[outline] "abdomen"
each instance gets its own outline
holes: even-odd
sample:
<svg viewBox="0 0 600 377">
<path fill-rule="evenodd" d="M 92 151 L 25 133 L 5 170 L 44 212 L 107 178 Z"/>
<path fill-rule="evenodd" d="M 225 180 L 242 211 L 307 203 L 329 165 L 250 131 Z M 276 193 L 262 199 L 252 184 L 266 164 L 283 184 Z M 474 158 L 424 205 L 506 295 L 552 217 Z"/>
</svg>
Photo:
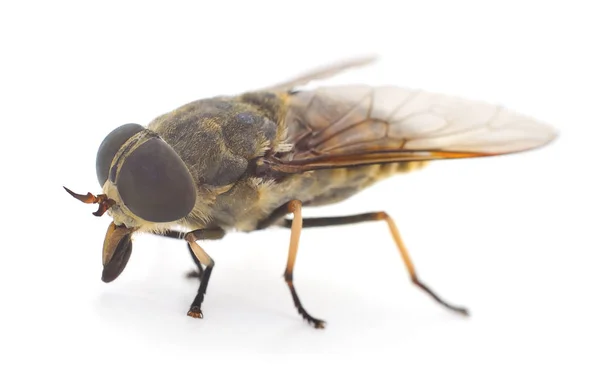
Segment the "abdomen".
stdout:
<svg viewBox="0 0 600 377">
<path fill-rule="evenodd" d="M 299 181 L 291 186 L 299 186 L 298 190 L 290 187 L 290 191 L 296 191 L 297 199 L 301 200 L 305 206 L 318 206 L 336 203 L 347 199 L 376 183 L 393 175 L 408 172 L 419 169 L 425 166 L 427 162 L 404 162 L 388 164 L 370 165 L 357 167 L 315 171 L 297 178 L 293 177 L 289 179 Z"/>
</svg>

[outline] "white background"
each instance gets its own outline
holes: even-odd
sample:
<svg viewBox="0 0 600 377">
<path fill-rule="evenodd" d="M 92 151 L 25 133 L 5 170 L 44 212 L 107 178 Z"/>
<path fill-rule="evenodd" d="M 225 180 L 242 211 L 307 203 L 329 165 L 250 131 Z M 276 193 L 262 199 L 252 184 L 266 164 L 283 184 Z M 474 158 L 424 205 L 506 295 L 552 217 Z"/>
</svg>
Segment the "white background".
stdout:
<svg viewBox="0 0 600 377">
<path fill-rule="evenodd" d="M 380 2 L 359 2 L 173 2 L 160 7 L 144 3 L 24 2 L 0 6 L 0 108 L 2 132 L 2 255 L 0 281 L 0 375 L 45 374 L 78 375 L 219 375 L 230 372 L 279 376 L 341 374 L 464 376 L 598 375 L 600 344 L 598 202 L 599 91 L 598 20 L 592 2 L 569 1 L 558 7 L 545 1 L 452 2 L 432 1 Z M 305 213 L 333 215 L 385 209 L 395 217 L 423 280 L 451 302 L 468 306 L 474 315 L 466 320 L 446 311 L 411 285 L 384 223 L 304 231 L 295 274 L 297 290 L 309 312 L 328 321 L 326 331 L 313 330 L 297 315 L 282 277 L 289 233 L 284 230 L 229 235 L 225 240 L 204 244 L 217 263 L 204 305 L 205 319 L 196 321 L 185 315 L 198 285 L 182 277 L 193 265 L 183 243 L 151 236 L 137 236 L 129 266 L 119 279 L 109 285 L 100 282 L 102 241 L 109 218 L 91 216 L 93 209 L 68 197 L 61 185 L 80 192 L 100 192 L 95 173 L 95 151 L 110 130 L 129 121 L 147 124 L 154 117 L 192 100 L 220 94 L 232 94 L 281 81 L 315 66 L 370 52 L 381 56 L 376 66 L 338 76 L 332 83 L 393 84 L 443 92 L 501 104 L 555 125 L 561 131 L 557 142 L 536 152 L 490 159 L 439 162 L 422 171 L 388 180 L 342 204 Z"/>
</svg>

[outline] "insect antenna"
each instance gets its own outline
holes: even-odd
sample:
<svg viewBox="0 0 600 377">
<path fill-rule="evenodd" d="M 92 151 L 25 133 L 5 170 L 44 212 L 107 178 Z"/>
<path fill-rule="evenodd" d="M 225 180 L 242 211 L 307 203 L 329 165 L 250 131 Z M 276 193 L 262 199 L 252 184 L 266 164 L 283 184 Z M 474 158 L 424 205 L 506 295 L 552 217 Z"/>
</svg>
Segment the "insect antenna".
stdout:
<svg viewBox="0 0 600 377">
<path fill-rule="evenodd" d="M 101 194 L 97 196 L 94 195 L 89 192 L 85 195 L 75 193 L 69 189 L 63 186 L 63 187 L 70 195 L 84 203 L 93 204 L 97 203 L 100 206 L 96 212 L 93 212 L 93 215 L 100 217 L 113 205 L 115 204 L 115 201 L 109 198 L 105 194 Z"/>
</svg>

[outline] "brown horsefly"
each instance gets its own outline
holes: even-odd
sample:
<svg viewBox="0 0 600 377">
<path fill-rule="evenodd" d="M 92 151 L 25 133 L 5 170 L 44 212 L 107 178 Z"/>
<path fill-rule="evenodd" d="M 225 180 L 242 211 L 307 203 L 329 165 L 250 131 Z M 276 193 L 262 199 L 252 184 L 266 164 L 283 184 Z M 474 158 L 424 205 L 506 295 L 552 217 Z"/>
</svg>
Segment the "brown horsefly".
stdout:
<svg viewBox="0 0 600 377">
<path fill-rule="evenodd" d="M 346 199 L 384 178 L 422 168 L 431 160 L 468 158 L 500 155 L 526 151 L 546 145 L 558 135 L 552 127 L 499 106 L 433 93 L 396 87 L 375 87 L 358 85 L 305 88 L 307 83 L 329 77 L 346 69 L 371 63 L 372 58 L 364 58 L 323 68 L 278 85 L 233 96 L 222 96 L 194 101 L 156 118 L 146 127 L 136 124 L 125 124 L 110 132 L 97 151 L 96 172 L 103 193 L 99 195 L 80 195 L 66 189 L 74 197 L 86 203 L 98 203 L 97 217 L 106 212 L 113 218 L 105 237 L 102 256 L 104 282 L 112 282 L 124 270 L 132 251 L 132 233 L 145 232 L 185 240 L 198 269 L 193 275 L 199 277 L 199 288 L 187 314 L 195 318 L 203 318 L 201 307 L 214 263 L 197 241 L 223 238 L 227 231 L 236 230 L 246 232 L 277 226 L 291 228 L 291 234 L 284 276 L 299 314 L 316 328 L 324 328 L 325 322 L 310 315 L 302 305 L 293 283 L 293 272 L 302 228 L 339 225 L 381 220 L 386 222 L 413 283 L 446 308 L 463 315 L 468 315 L 467 309 L 449 304 L 420 281 L 394 221 L 384 211 L 339 217 L 302 218 L 302 207 L 336 203 Z"/>
</svg>

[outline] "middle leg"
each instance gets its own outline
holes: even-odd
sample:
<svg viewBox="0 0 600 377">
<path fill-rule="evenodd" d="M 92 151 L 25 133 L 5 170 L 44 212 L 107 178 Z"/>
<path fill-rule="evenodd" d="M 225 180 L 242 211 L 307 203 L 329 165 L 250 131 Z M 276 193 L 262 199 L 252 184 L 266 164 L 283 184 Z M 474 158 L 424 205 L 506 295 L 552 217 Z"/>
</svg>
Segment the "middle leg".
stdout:
<svg viewBox="0 0 600 377">
<path fill-rule="evenodd" d="M 316 328 L 325 328 L 325 321 L 312 317 L 304 308 L 299 298 L 293 283 L 293 271 L 295 264 L 298 248 L 300 235 L 303 225 L 303 221 L 301 212 L 302 204 L 299 200 L 292 200 L 283 207 L 287 213 L 293 214 L 293 218 L 290 222 L 291 234 L 288 254 L 288 258 L 284 275 L 285 280 L 290 290 L 294 304 L 301 316 Z"/>
</svg>

